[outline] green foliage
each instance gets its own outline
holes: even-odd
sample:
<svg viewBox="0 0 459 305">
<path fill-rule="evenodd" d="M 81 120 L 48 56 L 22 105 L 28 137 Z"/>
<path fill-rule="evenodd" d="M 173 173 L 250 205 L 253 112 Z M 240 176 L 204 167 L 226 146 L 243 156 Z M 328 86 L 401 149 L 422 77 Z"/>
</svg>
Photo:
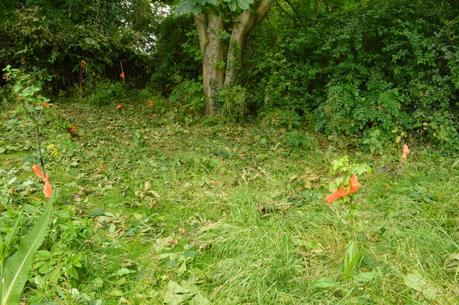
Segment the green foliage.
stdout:
<svg viewBox="0 0 459 305">
<path fill-rule="evenodd" d="M 384 143 L 388 141 L 383 138 L 383 137 L 380 130 L 378 129 L 370 129 L 365 131 L 365 135 L 362 141 L 362 143 L 368 151 L 372 154 L 383 154 L 384 150 Z"/>
<path fill-rule="evenodd" d="M 26 73 L 19 69 L 15 69 L 8 65 L 3 70 L 5 73 L 4 78 L 12 83 L 12 92 L 17 102 L 24 103 L 30 113 L 34 114 L 34 113 L 43 109 L 43 103 L 49 100 L 40 94 L 41 93 L 44 80 L 48 80 L 49 78 L 45 70 L 36 70 L 30 73 Z"/>
<path fill-rule="evenodd" d="M 45 242 L 42 250 L 39 250 L 36 255 L 33 266 L 32 282 L 40 289 L 44 291 L 51 291 L 55 285 L 67 285 L 75 287 L 80 279 L 88 272 L 86 259 L 88 255 L 80 250 L 87 247 L 84 242 L 94 233 L 89 219 L 75 215 L 74 211 L 70 207 L 62 206 L 55 212 L 56 220 L 52 225 L 49 231 L 49 236 Z"/>
<path fill-rule="evenodd" d="M 12 92 L 12 88 L 11 85 L 0 86 L 0 107 L 5 106 L 6 104 L 15 100 L 15 98 Z"/>
<path fill-rule="evenodd" d="M 124 86 L 122 82 L 114 82 L 104 81 L 106 82 L 101 82 L 97 84 L 97 85 L 93 90 L 88 98 L 89 103 L 95 105 L 107 105 L 113 103 L 119 103 L 123 101 L 127 96 Z"/>
<path fill-rule="evenodd" d="M 349 156 L 345 156 L 339 159 L 333 160 L 331 166 L 330 170 L 331 174 L 352 174 L 361 175 L 370 171 L 371 169 L 366 163 L 362 164 L 354 163 L 350 161 Z"/>
<path fill-rule="evenodd" d="M 178 15 L 191 14 L 198 14 L 211 8 L 228 9 L 233 12 L 239 10 L 248 10 L 255 0 L 180 0 L 177 5 L 174 12 Z"/>
<path fill-rule="evenodd" d="M 363 258 L 363 256 L 359 249 L 358 245 L 354 242 L 350 242 L 347 247 L 343 263 L 343 269 L 342 274 L 345 279 L 350 279 L 358 269 L 359 268 Z"/>
<path fill-rule="evenodd" d="M 286 144 L 293 147 L 294 148 L 306 148 L 311 146 L 312 142 L 311 138 L 307 135 L 299 131 L 294 130 L 296 131 L 292 131 L 285 134 L 283 139 L 285 144 Z"/>
<path fill-rule="evenodd" d="M 1 296 L 1 305 L 8 305 L 19 304 L 20 298 L 29 273 L 32 267 L 33 257 L 36 252 L 43 242 L 48 231 L 48 224 L 50 220 L 53 209 L 51 209 L 56 198 L 56 194 L 48 203 L 42 215 L 31 229 L 27 235 L 23 237 L 16 252 L 4 262 L 3 252 L 1 258 L 1 282 L 0 286 Z M 6 241 L 6 247 L 10 246 L 8 241 L 11 241 L 12 235 Z M 17 222 L 12 232 L 16 232 Z"/>
<path fill-rule="evenodd" d="M 170 96 L 170 100 L 178 105 L 183 111 L 186 114 L 194 115 L 195 116 L 201 114 L 204 108 L 204 102 L 202 84 L 201 82 L 189 80 L 185 80 L 175 87 Z"/>
<path fill-rule="evenodd" d="M 200 74 L 201 64 L 201 52 L 199 48 L 198 34 L 193 23 L 193 18 L 184 16 L 174 18 L 171 15 L 162 21 L 158 27 L 158 43 L 155 47 L 155 54 L 152 62 L 155 68 L 150 77 L 148 86 L 160 92 L 165 96 L 169 96 L 174 88 L 185 79 L 197 79 Z"/>
<path fill-rule="evenodd" d="M 225 117 L 231 120 L 242 120 L 246 112 L 247 90 L 243 87 L 239 85 L 235 85 L 235 86 L 224 88 L 220 91 L 217 100 L 221 114 Z"/>
<path fill-rule="evenodd" d="M 393 141 L 402 134 L 449 148 L 457 147 L 459 126 L 457 74 L 458 53 L 457 40 L 459 36 L 457 12 L 458 7 L 447 1 L 416 1 L 408 3 L 397 0 L 362 2 L 350 1 L 346 4 L 330 5 L 325 1 L 326 9 L 319 7 L 313 15 L 306 2 L 292 1 L 294 11 L 284 4 L 284 10 L 275 10 L 269 17 L 271 22 L 262 24 L 254 36 L 255 43 L 247 45 L 249 58 L 244 80 L 249 91 L 255 91 L 255 108 L 267 109 L 288 107 L 304 114 L 313 112 L 315 129 L 327 135 L 356 135 L 368 139 L 370 130 L 379 130 L 378 142 Z M 289 18 L 285 18 L 286 12 L 290 12 Z"/>
<path fill-rule="evenodd" d="M 330 174 L 338 177 L 331 182 L 328 186 L 329 191 L 335 191 L 342 186 L 349 186 L 349 180 L 354 173 L 358 177 L 364 174 L 371 172 L 371 168 L 368 164 L 364 163 L 355 163 L 350 161 L 349 156 L 345 155 L 345 156 L 338 159 L 332 161 L 331 166 L 329 170 Z"/>
<path fill-rule="evenodd" d="M 120 72 L 120 60 L 124 61 L 128 75 L 127 80 L 136 83 L 144 83 L 151 68 L 151 58 L 150 53 L 154 40 L 153 33 L 158 22 L 157 11 L 161 5 L 157 3 L 151 6 L 149 2 L 144 0 L 132 1 L 128 3 L 117 1 L 100 1 L 96 2 L 87 0 L 77 2 L 69 0 L 61 1 L 36 0 L 32 1 L 15 1 L 15 5 L 8 6 L 1 12 L 5 14 L 0 20 L 0 34 L 2 41 L 0 48 L 0 69 L 9 64 L 30 71 L 35 67 L 46 70 L 52 77 L 53 89 L 67 89 L 80 81 L 80 61 L 84 60 L 92 64 L 93 77 L 117 79 Z"/>
<path fill-rule="evenodd" d="M 259 115 L 261 125 L 264 126 L 277 127 L 275 128 L 283 127 L 288 129 L 297 128 L 301 126 L 302 122 L 300 117 L 297 112 L 290 110 L 285 110 L 277 108 L 268 108 L 270 109 L 265 111 Z"/>
</svg>

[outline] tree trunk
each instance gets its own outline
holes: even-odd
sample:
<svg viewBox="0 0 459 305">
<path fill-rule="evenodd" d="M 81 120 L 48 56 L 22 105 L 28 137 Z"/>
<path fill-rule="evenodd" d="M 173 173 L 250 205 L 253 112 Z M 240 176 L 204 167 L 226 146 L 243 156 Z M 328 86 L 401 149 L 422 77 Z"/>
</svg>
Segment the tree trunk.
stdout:
<svg viewBox="0 0 459 305">
<path fill-rule="evenodd" d="M 203 86 L 206 102 L 205 115 L 216 115 L 216 99 L 218 92 L 223 86 L 224 74 L 223 66 L 224 52 L 224 45 L 219 33 L 223 30 L 224 23 L 222 16 L 212 11 L 210 11 L 205 14 L 196 15 L 195 20 L 199 35 L 200 45 L 201 51 L 203 55 Z"/>
<path fill-rule="evenodd" d="M 255 19 L 255 15 L 253 10 L 246 10 L 239 15 L 234 24 L 230 39 L 227 57 L 226 70 L 225 81 L 224 83 L 225 87 L 233 86 L 237 77 L 237 73 L 240 71 L 242 63 L 242 53 L 244 41 L 246 36 L 249 31 L 253 26 Z"/>
<path fill-rule="evenodd" d="M 226 76 L 224 69 L 224 44 L 221 38 L 221 33 L 224 29 L 224 17 L 213 9 L 195 16 L 195 23 L 198 31 L 200 47 L 203 57 L 203 87 L 206 103 L 205 114 L 211 116 L 216 114 L 216 99 L 223 86 L 230 86 L 234 84 L 237 78 L 236 74 L 241 69 L 242 56 L 242 52 L 245 39 L 250 30 L 266 16 L 271 6 L 273 0 L 259 0 L 258 4 L 255 8 L 243 11 L 236 19 L 232 31 L 228 50 L 226 66 Z"/>
<path fill-rule="evenodd" d="M 234 23 L 229 45 L 227 57 L 225 81 L 223 86 L 228 87 L 234 85 L 237 80 L 239 72 L 242 66 L 242 54 L 245 41 L 247 35 L 267 14 L 272 4 L 272 0 L 260 0 L 255 8 L 243 11 L 236 19 Z"/>
</svg>

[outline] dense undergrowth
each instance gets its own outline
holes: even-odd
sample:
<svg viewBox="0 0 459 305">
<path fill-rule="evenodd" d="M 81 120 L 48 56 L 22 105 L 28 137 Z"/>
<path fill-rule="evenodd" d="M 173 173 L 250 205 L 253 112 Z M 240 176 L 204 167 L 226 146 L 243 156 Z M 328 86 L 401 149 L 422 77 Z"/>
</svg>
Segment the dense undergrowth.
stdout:
<svg viewBox="0 0 459 305">
<path fill-rule="evenodd" d="M 255 104 L 252 108 L 270 111 L 274 107 L 298 113 L 300 118 L 324 134 L 357 135 L 370 141 L 391 141 L 397 138 L 415 137 L 425 142 L 436 143 L 444 147 L 458 147 L 459 105 L 459 78 L 458 69 L 459 57 L 458 6 L 450 1 L 395 1 L 371 1 L 329 11 L 318 11 L 314 17 L 303 18 L 297 13 L 290 20 L 284 11 L 277 11 L 270 15 L 270 21 L 259 27 L 253 35 L 254 42 L 250 46 L 244 81 L 250 92 L 255 92 L 248 101 Z"/>
<path fill-rule="evenodd" d="M 36 256 L 24 296 L 29 304 L 243 304 L 457 304 L 458 246 L 459 159 L 419 145 L 413 145 L 409 161 L 401 165 L 399 146 L 387 147 L 380 156 L 356 148 L 352 141 L 327 139 L 304 130 L 266 124 L 222 124 L 216 119 L 185 118 L 179 108 L 156 106 L 126 102 L 124 109 L 75 103 L 52 105 L 46 118 L 44 133 L 45 157 L 53 185 L 61 190 L 48 238 Z M 27 231 L 42 209 L 39 181 L 32 176 L 31 166 L 36 160 L 31 125 L 19 108 L 11 104 L 3 107 L 0 117 L 0 198 L 2 235 L 10 231 L 19 214 L 23 214 L 19 236 Z M 362 187 L 350 201 L 326 205 L 329 184 L 335 177 L 329 173 L 330 163 L 346 155 L 353 161 L 371 166 L 372 172 L 360 178 Z M 76 127 L 76 133 L 68 133 L 68 126 Z"/>
<path fill-rule="evenodd" d="M 417 0 L 409 2 L 397 0 L 359 1 L 350 0 L 330 1 L 279 0 L 275 2 L 267 18 L 252 31 L 242 52 L 244 61 L 237 71 L 238 81 L 234 87 L 222 89 L 217 100 L 220 112 L 232 120 L 245 120 L 248 115 L 288 122 L 295 125 L 305 125 L 328 136 L 359 137 L 374 146 L 410 139 L 454 151 L 459 145 L 459 46 L 458 1 Z M 158 92 L 186 106 L 188 113 L 202 113 L 205 103 L 201 84 L 202 60 L 197 33 L 191 16 L 176 17 L 164 1 L 133 1 L 129 3 L 107 0 L 95 5 L 92 1 L 84 1 L 77 5 L 72 1 L 35 0 L 31 1 L 7 1 L 2 5 L 0 27 L 1 37 L 0 68 L 10 65 L 46 77 L 46 93 L 53 96 L 66 95 L 71 91 L 96 105 L 127 97 L 126 89 L 145 89 Z M 0 102 L 7 87 L 7 82 L 0 78 Z M 227 28 L 221 34 L 221 39 L 228 43 L 230 32 Z M 119 81 L 122 73 L 123 86 Z"/>
</svg>

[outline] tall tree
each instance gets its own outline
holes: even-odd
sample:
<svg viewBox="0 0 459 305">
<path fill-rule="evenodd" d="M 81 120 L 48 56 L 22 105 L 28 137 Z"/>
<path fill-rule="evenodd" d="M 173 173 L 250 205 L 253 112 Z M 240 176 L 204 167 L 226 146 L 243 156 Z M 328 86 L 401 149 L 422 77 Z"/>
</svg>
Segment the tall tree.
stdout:
<svg viewBox="0 0 459 305">
<path fill-rule="evenodd" d="M 207 115 L 216 115 L 216 98 L 219 91 L 224 87 L 233 85 L 236 81 L 236 75 L 239 67 L 241 67 L 241 62 L 244 43 L 248 34 L 268 13 L 272 4 L 273 0 L 181 0 L 175 9 L 178 14 L 187 14 L 191 13 L 195 15 L 195 23 L 199 36 L 199 41 L 203 59 L 203 87 L 206 100 L 206 106 L 205 111 Z M 230 34 L 229 44 L 225 45 L 222 33 L 229 28 Z M 225 57 L 225 50 L 228 51 Z"/>
</svg>

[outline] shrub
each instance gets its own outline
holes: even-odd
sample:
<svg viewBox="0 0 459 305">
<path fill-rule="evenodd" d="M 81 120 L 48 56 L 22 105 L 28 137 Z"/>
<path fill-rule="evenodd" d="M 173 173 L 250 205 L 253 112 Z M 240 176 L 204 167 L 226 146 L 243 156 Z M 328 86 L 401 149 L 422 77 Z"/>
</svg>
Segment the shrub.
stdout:
<svg viewBox="0 0 459 305">
<path fill-rule="evenodd" d="M 221 114 L 230 119 L 235 120 L 241 120 L 244 116 L 246 112 L 246 104 L 247 90 L 241 86 L 237 85 L 231 87 L 222 89 L 219 93 L 218 102 Z"/>
<path fill-rule="evenodd" d="M 458 102 L 459 98 L 459 50 L 457 43 L 459 36 L 459 26 L 458 7 L 447 1 L 415 1 L 387 0 L 383 1 L 356 2 L 351 8 L 337 5 L 327 10 L 318 10 L 316 15 L 298 16 L 289 20 L 280 10 L 270 16 L 271 24 L 264 23 L 256 32 L 255 41 L 248 49 L 251 58 L 247 63 L 245 81 L 249 90 L 257 91 L 255 105 L 264 112 L 273 108 L 291 109 L 302 115 L 314 113 L 314 128 L 327 135 L 355 135 L 369 139 L 368 130 L 380 130 L 379 141 L 394 140 L 402 134 L 443 146 L 454 147 L 458 140 L 459 112 Z M 299 8 L 301 4 L 298 0 L 295 7 Z"/>
<path fill-rule="evenodd" d="M 114 82 L 104 81 L 95 86 L 95 89 L 91 93 L 88 99 L 90 104 L 97 105 L 107 105 L 111 103 L 118 103 L 122 101 L 122 100 L 126 98 L 126 94 L 124 86 L 121 82 Z"/>
<path fill-rule="evenodd" d="M 204 104 L 203 91 L 201 82 L 190 80 L 184 80 L 179 85 L 174 88 L 170 96 L 171 102 L 177 103 L 184 113 L 193 115 L 197 115 L 202 113 L 204 109 Z"/>
</svg>

